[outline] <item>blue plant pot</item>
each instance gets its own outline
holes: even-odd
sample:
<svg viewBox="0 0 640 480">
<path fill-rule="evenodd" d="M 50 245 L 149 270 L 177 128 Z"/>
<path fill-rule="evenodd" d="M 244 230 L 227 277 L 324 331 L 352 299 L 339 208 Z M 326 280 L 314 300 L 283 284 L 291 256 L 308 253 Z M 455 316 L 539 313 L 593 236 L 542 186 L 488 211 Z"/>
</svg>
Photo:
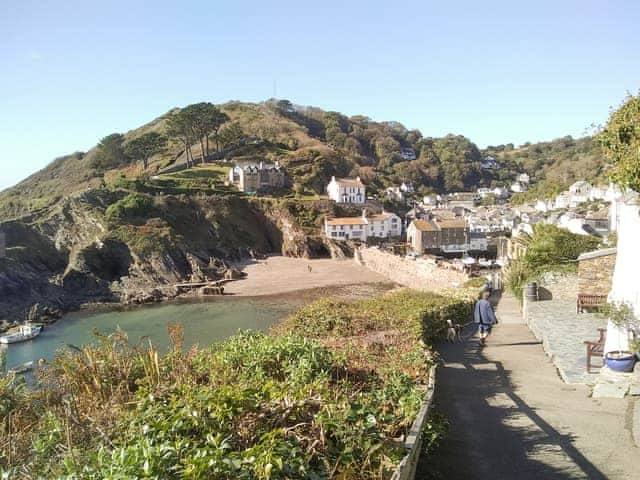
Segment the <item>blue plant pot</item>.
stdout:
<svg viewBox="0 0 640 480">
<path fill-rule="evenodd" d="M 608 352 L 605 357 L 605 365 L 612 370 L 619 372 L 632 372 L 636 360 L 636 356 L 629 352 Z"/>
</svg>

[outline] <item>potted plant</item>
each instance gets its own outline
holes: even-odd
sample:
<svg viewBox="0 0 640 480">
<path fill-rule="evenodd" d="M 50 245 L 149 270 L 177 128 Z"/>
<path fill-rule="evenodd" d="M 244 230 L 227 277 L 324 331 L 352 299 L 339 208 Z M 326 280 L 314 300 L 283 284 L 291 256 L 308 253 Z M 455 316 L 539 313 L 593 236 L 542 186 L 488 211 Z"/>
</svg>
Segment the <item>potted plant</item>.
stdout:
<svg viewBox="0 0 640 480">
<path fill-rule="evenodd" d="M 635 315 L 631 304 L 624 302 L 610 302 L 605 305 L 600 314 L 608 319 L 619 329 L 626 332 L 627 336 L 627 342 L 629 350 L 623 350 L 619 340 L 618 350 L 607 352 L 604 359 L 604 364 L 612 370 L 619 372 L 632 372 L 636 359 L 636 331 L 638 331 L 638 321 Z"/>
</svg>

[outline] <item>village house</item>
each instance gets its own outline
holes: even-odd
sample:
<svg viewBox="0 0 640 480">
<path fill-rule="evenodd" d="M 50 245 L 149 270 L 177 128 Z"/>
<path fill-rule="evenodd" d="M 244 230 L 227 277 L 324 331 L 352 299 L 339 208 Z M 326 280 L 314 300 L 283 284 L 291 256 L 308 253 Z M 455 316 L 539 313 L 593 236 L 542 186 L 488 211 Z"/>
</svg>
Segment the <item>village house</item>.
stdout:
<svg viewBox="0 0 640 480">
<path fill-rule="evenodd" d="M 411 183 L 407 183 L 403 182 L 400 186 L 400 190 L 405 193 L 413 193 L 415 189 L 414 185 Z"/>
<path fill-rule="evenodd" d="M 530 176 L 526 173 L 522 173 L 517 176 L 516 181 L 520 183 L 525 185 L 529 185 L 530 183 Z"/>
<path fill-rule="evenodd" d="M 404 193 L 400 188 L 401 187 L 387 187 L 385 191 L 386 197 L 388 200 L 396 202 L 404 202 L 405 198 Z"/>
<path fill-rule="evenodd" d="M 481 161 L 480 165 L 482 169 L 491 170 L 495 170 L 500 168 L 499 164 L 494 157 L 490 156 L 485 156 Z"/>
<path fill-rule="evenodd" d="M 407 241 L 415 252 L 424 253 L 461 253 L 469 250 L 469 229 L 465 220 L 459 219 L 453 219 L 449 220 L 416 220 L 411 223 L 407 230 Z"/>
<path fill-rule="evenodd" d="M 384 238 L 399 237 L 402 232 L 402 223 L 400 217 L 393 213 L 384 211 L 380 214 L 376 215 L 367 215 L 366 209 L 360 217 L 342 217 L 329 219 L 325 217 L 325 236 L 328 238 L 342 240 L 357 240 L 365 242 L 370 238 Z"/>
<path fill-rule="evenodd" d="M 337 203 L 364 204 L 366 201 L 366 188 L 359 176 L 355 179 L 338 179 L 334 176 L 331 180 L 326 189 L 330 198 Z"/>
<path fill-rule="evenodd" d="M 500 199 L 504 199 L 508 198 L 510 194 L 508 189 L 504 187 L 497 187 L 493 189 L 493 194 L 499 198 Z"/>
<path fill-rule="evenodd" d="M 405 147 L 401 147 L 400 152 L 400 156 L 401 156 L 403 160 L 410 161 L 414 160 L 417 158 L 415 150 L 413 148 Z"/>
<path fill-rule="evenodd" d="M 277 162 L 274 164 L 265 164 L 261 162 L 258 164 L 250 164 L 242 166 L 235 165 L 229 172 L 229 183 L 234 185 L 241 191 L 247 193 L 262 192 L 284 188 L 287 183 L 287 178 L 286 173 Z"/>
<path fill-rule="evenodd" d="M 447 204 L 450 208 L 457 207 L 463 207 L 469 209 L 473 209 L 478 203 L 480 199 L 480 195 L 475 192 L 458 192 L 450 194 L 446 197 Z"/>
<path fill-rule="evenodd" d="M 515 193 L 520 193 L 525 192 L 529 189 L 528 188 L 527 184 L 517 181 L 512 183 L 510 187 L 511 191 Z"/>
</svg>

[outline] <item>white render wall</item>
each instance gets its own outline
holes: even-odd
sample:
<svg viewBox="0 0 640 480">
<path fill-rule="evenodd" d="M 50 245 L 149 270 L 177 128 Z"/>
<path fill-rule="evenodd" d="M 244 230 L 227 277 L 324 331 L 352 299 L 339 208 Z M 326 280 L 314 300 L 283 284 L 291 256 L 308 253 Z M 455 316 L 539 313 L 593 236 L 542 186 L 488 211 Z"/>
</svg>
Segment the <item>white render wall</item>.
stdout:
<svg viewBox="0 0 640 480">
<path fill-rule="evenodd" d="M 619 225 L 616 263 L 613 276 L 611 291 L 609 295 L 609 301 L 618 302 L 628 302 L 633 306 L 636 316 L 640 318 L 640 250 L 639 246 L 640 232 L 640 204 L 637 194 L 628 196 L 625 202 L 618 202 L 619 216 Z M 628 350 L 627 333 L 619 330 L 609 322 L 605 347 L 605 352 L 620 350 Z"/>
</svg>

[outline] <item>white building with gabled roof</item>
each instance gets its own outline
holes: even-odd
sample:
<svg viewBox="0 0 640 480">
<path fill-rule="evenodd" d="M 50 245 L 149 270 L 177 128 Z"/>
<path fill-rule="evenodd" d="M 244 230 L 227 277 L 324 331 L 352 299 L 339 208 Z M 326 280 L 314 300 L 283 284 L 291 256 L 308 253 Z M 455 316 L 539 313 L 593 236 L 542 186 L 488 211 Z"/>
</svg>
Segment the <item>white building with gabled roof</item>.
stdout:
<svg viewBox="0 0 640 480">
<path fill-rule="evenodd" d="M 337 179 L 334 175 L 327 187 L 327 194 L 332 200 L 338 203 L 363 204 L 366 202 L 366 188 L 359 176 L 354 179 Z"/>
<path fill-rule="evenodd" d="M 399 237 L 402 232 L 402 223 L 400 217 L 393 213 L 384 211 L 380 214 L 368 216 L 365 209 L 360 217 L 342 217 L 329 219 L 325 218 L 325 237 L 338 240 L 357 240 L 366 242 L 368 238 L 384 238 Z"/>
</svg>

